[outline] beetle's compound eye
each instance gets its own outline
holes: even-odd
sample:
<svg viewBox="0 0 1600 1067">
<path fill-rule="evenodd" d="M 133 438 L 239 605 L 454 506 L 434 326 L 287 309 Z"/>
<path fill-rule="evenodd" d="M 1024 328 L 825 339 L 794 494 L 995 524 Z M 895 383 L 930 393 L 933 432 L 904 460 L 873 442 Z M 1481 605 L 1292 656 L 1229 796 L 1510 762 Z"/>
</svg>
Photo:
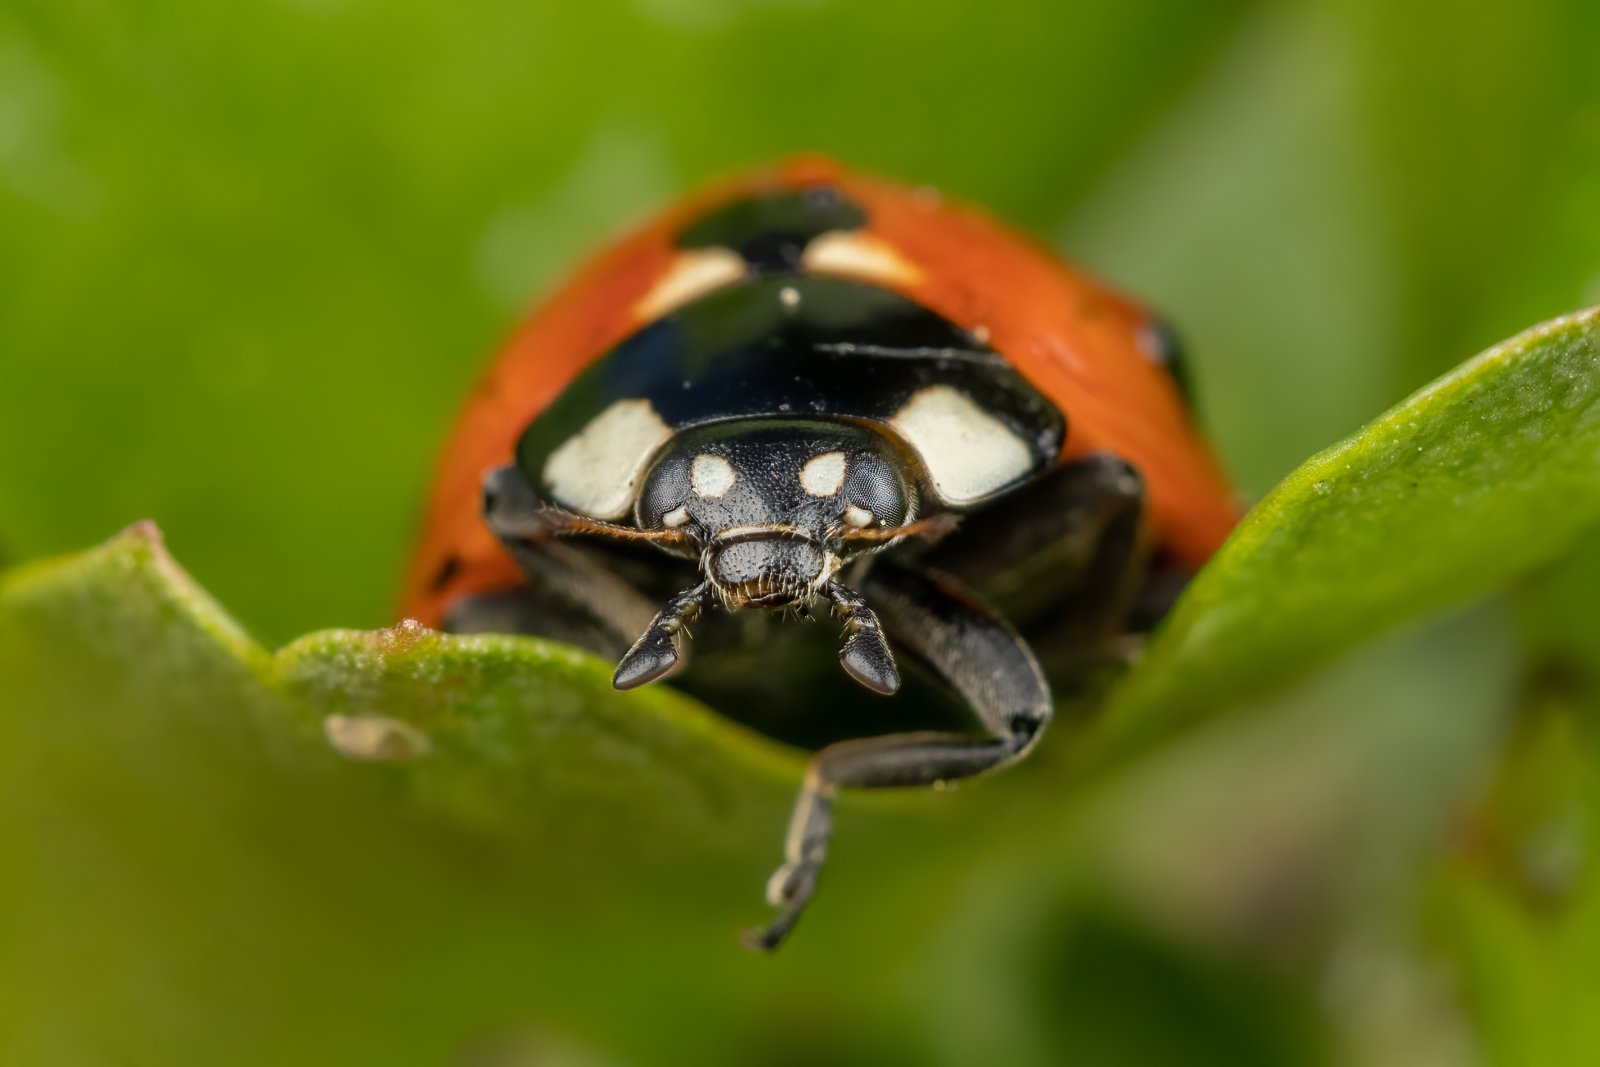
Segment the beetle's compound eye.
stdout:
<svg viewBox="0 0 1600 1067">
<path fill-rule="evenodd" d="M 652 529 L 682 527 L 691 521 L 687 504 L 692 491 L 691 482 L 690 457 L 679 455 L 668 455 L 649 472 L 636 503 L 636 521 L 641 528 Z"/>
<path fill-rule="evenodd" d="M 900 466 L 882 453 L 868 453 L 853 457 L 843 483 L 843 511 L 840 519 L 848 526 L 859 528 L 877 525 L 896 526 L 906 521 L 911 509 L 911 492 Z"/>
</svg>

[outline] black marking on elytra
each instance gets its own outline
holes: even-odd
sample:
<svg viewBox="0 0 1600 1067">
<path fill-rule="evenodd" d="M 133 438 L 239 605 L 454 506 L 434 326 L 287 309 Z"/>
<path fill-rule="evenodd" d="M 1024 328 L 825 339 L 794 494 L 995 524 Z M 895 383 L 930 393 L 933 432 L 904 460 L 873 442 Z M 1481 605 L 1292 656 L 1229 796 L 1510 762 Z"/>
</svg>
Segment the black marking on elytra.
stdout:
<svg viewBox="0 0 1600 1067">
<path fill-rule="evenodd" d="M 431 591 L 437 592 L 445 588 L 460 571 L 461 563 L 460 558 L 452 555 L 444 561 L 436 573 L 430 584 Z"/>
<path fill-rule="evenodd" d="M 1181 337 L 1171 323 L 1155 315 L 1148 322 L 1146 328 L 1149 332 L 1151 357 L 1165 369 L 1176 385 L 1186 405 L 1192 409 L 1194 398 L 1187 349 Z"/>
<path fill-rule="evenodd" d="M 998 354 L 974 343 L 970 335 L 939 315 L 891 291 L 850 279 L 778 274 L 709 293 L 643 327 L 586 370 L 526 430 L 517 448 L 519 468 L 535 484 L 550 454 L 615 400 L 645 398 L 672 429 L 765 416 L 887 422 L 918 390 L 939 384 L 955 389 L 1003 422 L 1032 446 L 1035 473 L 1053 466 L 1066 430 L 1062 413 Z"/>
<path fill-rule="evenodd" d="M 797 271 L 808 242 L 827 231 L 860 229 L 867 215 L 832 186 L 815 186 L 803 190 L 769 194 L 737 200 L 702 217 L 681 232 L 675 243 L 682 248 L 724 247 L 738 252 L 756 272 Z"/>
</svg>

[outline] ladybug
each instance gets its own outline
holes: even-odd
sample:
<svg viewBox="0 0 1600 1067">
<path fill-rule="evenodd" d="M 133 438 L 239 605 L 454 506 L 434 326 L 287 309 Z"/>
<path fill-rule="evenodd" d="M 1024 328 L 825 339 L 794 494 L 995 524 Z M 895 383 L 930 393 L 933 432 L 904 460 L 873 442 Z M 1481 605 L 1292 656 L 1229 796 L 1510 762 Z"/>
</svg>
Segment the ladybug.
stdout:
<svg viewBox="0 0 1600 1067">
<path fill-rule="evenodd" d="M 564 640 L 619 659 L 613 684 L 626 690 L 674 673 L 690 691 L 717 692 L 716 660 L 745 664 L 745 701 L 760 704 L 820 691 L 812 657 L 785 654 L 782 633 L 826 607 L 842 620 L 841 676 L 876 694 L 895 694 L 903 656 L 970 711 L 984 733 L 916 730 L 828 744 L 813 756 L 767 899 L 779 913 L 746 941 L 765 950 L 780 944 L 812 897 L 828 844 L 837 789 L 936 786 L 1012 764 L 1033 749 L 1052 714 L 1052 689 L 1075 685 L 1075 648 L 1147 627 L 1230 532 L 1238 516 L 1233 492 L 1190 420 L 1170 333 L 1141 306 L 1080 273 L 972 208 L 806 157 L 698 193 L 590 262 L 519 330 L 467 403 L 446 448 L 403 599 L 405 615 L 457 632 L 521 632 Z M 710 614 L 694 664 L 686 664 L 687 624 Z"/>
</svg>

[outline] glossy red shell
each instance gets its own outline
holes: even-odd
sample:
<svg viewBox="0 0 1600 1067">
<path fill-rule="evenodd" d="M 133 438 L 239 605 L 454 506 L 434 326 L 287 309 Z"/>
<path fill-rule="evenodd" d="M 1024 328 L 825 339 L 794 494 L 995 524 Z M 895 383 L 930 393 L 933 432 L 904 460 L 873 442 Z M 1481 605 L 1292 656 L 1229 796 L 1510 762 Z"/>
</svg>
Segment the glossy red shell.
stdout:
<svg viewBox="0 0 1600 1067">
<path fill-rule="evenodd" d="M 978 331 L 1066 415 L 1068 427 L 1063 459 L 1103 450 L 1119 454 L 1140 470 L 1147 488 L 1146 533 L 1179 561 L 1198 566 L 1218 548 L 1238 519 L 1234 493 L 1197 430 L 1170 375 L 1145 352 L 1151 318 L 1141 305 L 1066 265 L 1051 253 L 980 212 L 937 195 L 850 172 L 830 161 L 806 157 L 706 189 L 612 246 L 585 266 L 522 325 L 464 406 L 443 453 L 426 515 L 422 538 L 406 579 L 401 613 L 436 627 L 449 604 L 462 596 L 516 585 L 521 573 L 482 523 L 478 489 L 485 470 L 510 462 L 521 431 L 589 364 L 644 324 L 634 308 L 677 257 L 674 238 L 687 224 L 724 202 L 754 193 L 831 183 L 868 214 L 867 230 L 916 269 L 894 289 L 969 330 Z"/>
</svg>

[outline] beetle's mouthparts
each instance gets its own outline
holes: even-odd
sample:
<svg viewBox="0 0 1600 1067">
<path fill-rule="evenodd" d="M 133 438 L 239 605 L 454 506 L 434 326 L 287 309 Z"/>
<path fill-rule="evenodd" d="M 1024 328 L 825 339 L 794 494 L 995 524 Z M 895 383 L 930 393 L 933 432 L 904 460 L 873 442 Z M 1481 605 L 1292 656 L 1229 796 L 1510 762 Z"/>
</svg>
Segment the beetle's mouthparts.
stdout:
<svg viewBox="0 0 1600 1067">
<path fill-rule="evenodd" d="M 760 579 L 752 582 L 741 583 L 733 587 L 718 586 L 724 601 L 735 607 L 778 608 L 789 606 L 799 600 L 808 598 L 811 587 L 790 582 Z"/>
<path fill-rule="evenodd" d="M 826 546 L 791 527 L 748 527 L 723 532 L 710 542 L 703 557 L 704 572 L 726 608 L 781 608 L 813 598 L 828 578 L 834 562 Z"/>
<path fill-rule="evenodd" d="M 824 595 L 844 622 L 845 638 L 839 660 L 846 673 L 869 690 L 884 695 L 893 694 L 900 686 L 899 673 L 878 618 L 857 593 L 832 579 L 839 562 L 813 539 L 793 538 L 740 540 L 709 547 L 705 560 L 706 579 L 671 599 L 618 664 L 612 681 L 617 689 L 631 689 L 664 676 L 681 665 L 687 623 L 696 618 L 714 597 L 729 611 L 744 607 L 780 608 Z M 787 546 L 788 554 L 778 553 L 778 561 L 806 561 L 806 567 L 757 567 L 754 573 L 741 573 L 740 567 L 753 566 L 761 551 L 777 551 L 774 546 Z M 756 556 L 727 552 L 753 545 Z"/>
</svg>

